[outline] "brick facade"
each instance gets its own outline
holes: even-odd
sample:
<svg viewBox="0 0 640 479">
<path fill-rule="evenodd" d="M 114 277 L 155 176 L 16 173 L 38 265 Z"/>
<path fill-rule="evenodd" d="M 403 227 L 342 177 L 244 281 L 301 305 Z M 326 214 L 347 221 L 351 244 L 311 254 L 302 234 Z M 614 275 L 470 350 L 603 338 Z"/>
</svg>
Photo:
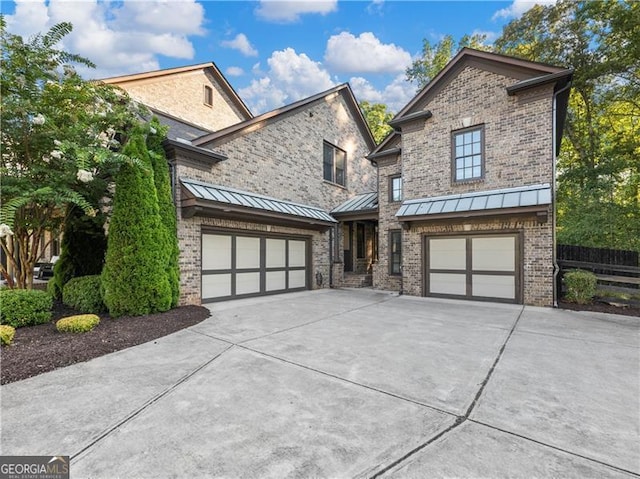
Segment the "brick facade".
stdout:
<svg viewBox="0 0 640 479">
<path fill-rule="evenodd" d="M 176 178 L 188 178 L 321 208 L 328 212 L 358 192 L 375 190 L 376 170 L 365 157 L 370 149 L 342 94 L 332 94 L 291 113 L 261 123 L 257 126 L 203 146 L 225 155 L 228 159 L 213 165 L 210 169 L 204 170 L 183 164 L 178 157 L 175 171 Z M 199 304 L 201 283 L 201 230 L 208 226 L 228 229 L 307 236 L 312 239 L 311 274 L 313 288 L 329 287 L 330 270 L 330 231 L 321 232 L 305 229 L 195 216 L 187 219 L 181 218 L 180 195 L 178 190 L 175 198 L 178 206 L 178 234 L 181 253 L 181 304 Z M 329 183 L 323 179 L 323 141 L 345 150 L 347 154 L 346 186 Z M 342 276 L 341 266 L 339 262 L 332 272 L 335 284 L 339 286 Z M 342 250 L 342 245 L 333 245 L 333 255 Z M 336 234 L 341 229 L 335 226 L 333 236 L 340 241 L 341 236 Z M 317 285 L 317 272 L 322 275 L 322 283 Z"/>
<path fill-rule="evenodd" d="M 495 68 L 485 69 L 472 62 L 441 81 L 429 94 L 414 103 L 409 113 L 424 110 L 432 112 L 430 119 L 419 118 L 401 125 L 401 159 L 380 161 L 378 186 L 380 207 L 379 239 L 379 262 L 374 273 L 374 288 L 400 290 L 399 278 L 389 275 L 388 230 L 401 228 L 394 215 L 401 205 L 389 202 L 388 188 L 389 176 L 402 172 L 404 200 L 475 192 L 553 182 L 553 104 L 554 84 L 546 84 L 509 96 L 505 88 L 523 79 L 522 74 L 511 76 Z M 522 298 L 525 304 L 548 306 L 553 305 L 553 248 L 552 209 L 549 205 L 546 221 L 541 222 L 534 216 L 504 216 L 473 219 L 454 219 L 413 223 L 402 232 L 403 291 L 412 295 L 423 295 L 424 236 L 445 233 L 519 232 L 523 241 Z M 482 126 L 484 130 L 484 178 L 456 184 L 452 176 L 452 132 L 472 126 Z"/>
</svg>

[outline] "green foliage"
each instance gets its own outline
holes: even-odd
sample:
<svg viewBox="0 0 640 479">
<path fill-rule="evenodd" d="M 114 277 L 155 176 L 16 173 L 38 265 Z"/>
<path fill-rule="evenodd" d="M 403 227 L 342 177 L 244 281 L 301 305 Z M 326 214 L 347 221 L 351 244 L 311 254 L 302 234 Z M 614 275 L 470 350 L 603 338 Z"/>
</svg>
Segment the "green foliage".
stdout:
<svg viewBox="0 0 640 479">
<path fill-rule="evenodd" d="M 7 267 L 0 265 L 0 272 L 6 279 L 15 275 L 17 288 L 31 288 L 33 268 L 47 246 L 43 240 L 45 231 L 51 231 L 55 237 L 65 222 L 65 213 L 72 205 L 92 217 L 99 208 L 99 199 L 105 196 L 107 182 L 117 166 L 128 159 L 117 152 L 129 126 L 139 123 L 139 111 L 122 91 L 109 85 L 86 81 L 76 74 L 70 62 L 92 67 L 89 60 L 56 48 L 57 44 L 72 30 L 71 23 L 62 23 L 54 26 L 47 33 L 33 36 L 28 41 L 6 32 L 4 18 L 0 16 L 0 39 L 2 67 L 0 71 L 0 97 L 2 104 L 0 112 L 2 155 L 0 170 L 2 180 L 0 218 L 0 246 L 7 257 Z"/>
<path fill-rule="evenodd" d="M 179 285 L 180 281 L 179 260 L 179 248 L 177 234 L 177 226 L 176 209 L 173 199 L 168 164 L 162 142 L 166 136 L 167 128 L 160 125 L 156 117 L 150 123 L 150 133 L 147 138 L 147 145 L 153 170 L 154 181 L 158 198 L 159 210 L 163 232 L 157 235 L 163 236 L 164 262 L 166 271 L 171 288 L 171 308 L 177 307 L 179 300 Z"/>
<path fill-rule="evenodd" d="M 64 228 L 60 257 L 54 267 L 54 276 L 56 292 L 62 291 L 64 286 L 71 278 L 98 275 L 102 272 L 107 243 L 106 236 L 104 232 L 102 215 L 91 217 L 84 215 L 82 211 L 77 208 L 72 208 L 67 217 Z"/>
<path fill-rule="evenodd" d="M 609 248 L 640 250 L 640 121 L 640 2 L 607 0 L 598 2 L 561 1 L 546 7 L 534 6 L 520 18 L 509 23 L 494 44 L 498 51 L 532 60 L 564 66 L 575 70 L 561 153 L 558 162 L 558 241 L 567 244 Z"/>
<path fill-rule="evenodd" d="M 15 334 L 15 330 L 12 326 L 6 325 L 0 325 L 0 341 L 3 346 L 9 346 L 13 340 Z"/>
<path fill-rule="evenodd" d="M 10 289 L 2 289 L 0 292 L 0 324 L 6 324 L 16 328 L 26 326 L 34 325 L 48 322 L 51 318 L 51 311 L 53 300 L 47 292 L 38 290 Z"/>
<path fill-rule="evenodd" d="M 73 278 L 64 285 L 62 298 L 64 304 L 78 311 L 85 313 L 99 313 L 105 311 L 105 307 L 102 296 L 101 285 L 101 279 L 100 275 L 85 276 Z"/>
<path fill-rule="evenodd" d="M 359 105 L 376 142 L 378 144 L 394 129 L 387 123 L 393 118 L 393 114 L 387 110 L 387 106 L 383 104 L 372 104 L 366 101 L 362 101 Z"/>
<path fill-rule="evenodd" d="M 124 151 L 126 155 L 139 160 L 140 165 L 130 164 L 123 165 L 117 175 L 112 217 L 109 225 L 108 244 L 105 266 L 102 275 L 102 285 L 105 303 L 111 316 L 116 317 L 124 315 L 141 315 L 169 310 L 172 300 L 171 286 L 166 271 L 168 257 L 163 249 L 165 245 L 165 241 L 158 241 L 158 232 L 162 227 L 152 169 L 143 131 L 139 128 L 133 131 Z"/>
<path fill-rule="evenodd" d="M 62 292 L 61 291 L 57 289 L 55 278 L 52 278 L 48 280 L 46 290 L 47 294 L 49 294 L 54 300 L 57 299 L 61 299 Z"/>
<path fill-rule="evenodd" d="M 475 34 L 471 35 L 464 35 L 460 40 L 456 42 L 451 35 L 446 35 L 443 39 L 438 42 L 433 44 L 427 39 L 423 39 L 423 48 L 421 56 L 412 63 L 412 64 L 406 71 L 407 80 L 416 84 L 421 88 L 427 85 L 446 65 L 455 55 L 460 50 L 466 47 L 481 50 L 491 50 L 489 46 L 485 45 L 486 35 L 482 34 Z"/>
<path fill-rule="evenodd" d="M 84 314 L 82 315 L 78 315 L 66 317 L 61 319 L 56 322 L 56 329 L 62 333 L 82 333 L 90 331 L 99 324 L 100 320 L 99 317 L 94 314 Z"/>
<path fill-rule="evenodd" d="M 6 346 L 10 345 L 13 340 L 15 334 L 15 330 L 12 326 L 6 325 L 0 325 L 0 341 L 2 345 Z"/>
<path fill-rule="evenodd" d="M 597 278 L 592 272 L 581 270 L 571 270 L 564 274 L 564 281 L 566 288 L 565 298 L 569 301 L 581 304 L 587 304 L 591 302 L 596 292 L 597 286 Z"/>
</svg>

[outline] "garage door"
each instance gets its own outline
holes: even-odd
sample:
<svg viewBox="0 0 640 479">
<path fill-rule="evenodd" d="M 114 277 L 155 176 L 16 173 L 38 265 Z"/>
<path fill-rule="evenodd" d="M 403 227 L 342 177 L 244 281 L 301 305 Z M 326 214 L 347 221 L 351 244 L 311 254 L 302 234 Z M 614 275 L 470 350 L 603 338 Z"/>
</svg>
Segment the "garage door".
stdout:
<svg viewBox="0 0 640 479">
<path fill-rule="evenodd" d="M 202 235 L 202 301 L 207 302 L 235 298 L 303 290 L 309 288 L 308 271 L 309 254 L 308 249 L 309 241 L 305 238 L 290 238 L 261 235 L 215 233 Z"/>
<path fill-rule="evenodd" d="M 458 236 L 446 237 L 425 237 L 425 291 L 428 296 L 437 296 L 500 301 L 521 303 L 520 292 L 519 236 L 514 234 L 509 235 Z"/>
</svg>

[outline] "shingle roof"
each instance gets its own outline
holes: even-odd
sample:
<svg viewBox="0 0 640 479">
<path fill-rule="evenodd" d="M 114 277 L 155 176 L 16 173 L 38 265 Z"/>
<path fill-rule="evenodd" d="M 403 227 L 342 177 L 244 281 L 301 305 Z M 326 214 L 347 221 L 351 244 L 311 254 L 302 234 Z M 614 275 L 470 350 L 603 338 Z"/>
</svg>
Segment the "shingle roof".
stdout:
<svg viewBox="0 0 640 479">
<path fill-rule="evenodd" d="M 328 213 L 321 209 L 316 207 L 281 200 L 253 193 L 222 186 L 210 184 L 181 177 L 180 182 L 193 196 L 199 199 L 208 200 L 214 202 L 249 208 L 316 220 L 325 222 L 336 223 L 336 220 Z"/>
<path fill-rule="evenodd" d="M 167 136 L 170 139 L 179 141 L 181 139 L 190 141 L 206 134 L 211 133 L 210 131 L 192 124 L 168 114 L 155 109 L 150 109 L 154 117 L 155 115 L 161 124 L 170 127 Z"/>
<path fill-rule="evenodd" d="M 551 203 L 551 188 L 549 184 L 540 184 L 527 186 L 471 193 L 425 198 L 405 201 L 395 216 L 401 219 L 409 218 L 415 216 L 461 213 L 476 211 L 547 205 Z"/>
<path fill-rule="evenodd" d="M 378 209 L 378 196 L 377 192 L 366 193 L 357 195 L 338 206 L 331 211 L 332 214 L 349 213 L 369 211 L 374 211 Z"/>
</svg>

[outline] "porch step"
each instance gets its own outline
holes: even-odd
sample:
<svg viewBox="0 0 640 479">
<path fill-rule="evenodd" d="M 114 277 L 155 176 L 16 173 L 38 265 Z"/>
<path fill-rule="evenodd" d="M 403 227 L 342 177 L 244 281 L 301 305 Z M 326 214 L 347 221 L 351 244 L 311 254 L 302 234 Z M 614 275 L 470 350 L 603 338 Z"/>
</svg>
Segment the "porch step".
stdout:
<svg viewBox="0 0 640 479">
<path fill-rule="evenodd" d="M 366 274 L 344 273 L 344 279 L 342 285 L 343 287 L 352 288 L 359 288 L 368 287 L 372 286 L 372 274 Z"/>
</svg>

